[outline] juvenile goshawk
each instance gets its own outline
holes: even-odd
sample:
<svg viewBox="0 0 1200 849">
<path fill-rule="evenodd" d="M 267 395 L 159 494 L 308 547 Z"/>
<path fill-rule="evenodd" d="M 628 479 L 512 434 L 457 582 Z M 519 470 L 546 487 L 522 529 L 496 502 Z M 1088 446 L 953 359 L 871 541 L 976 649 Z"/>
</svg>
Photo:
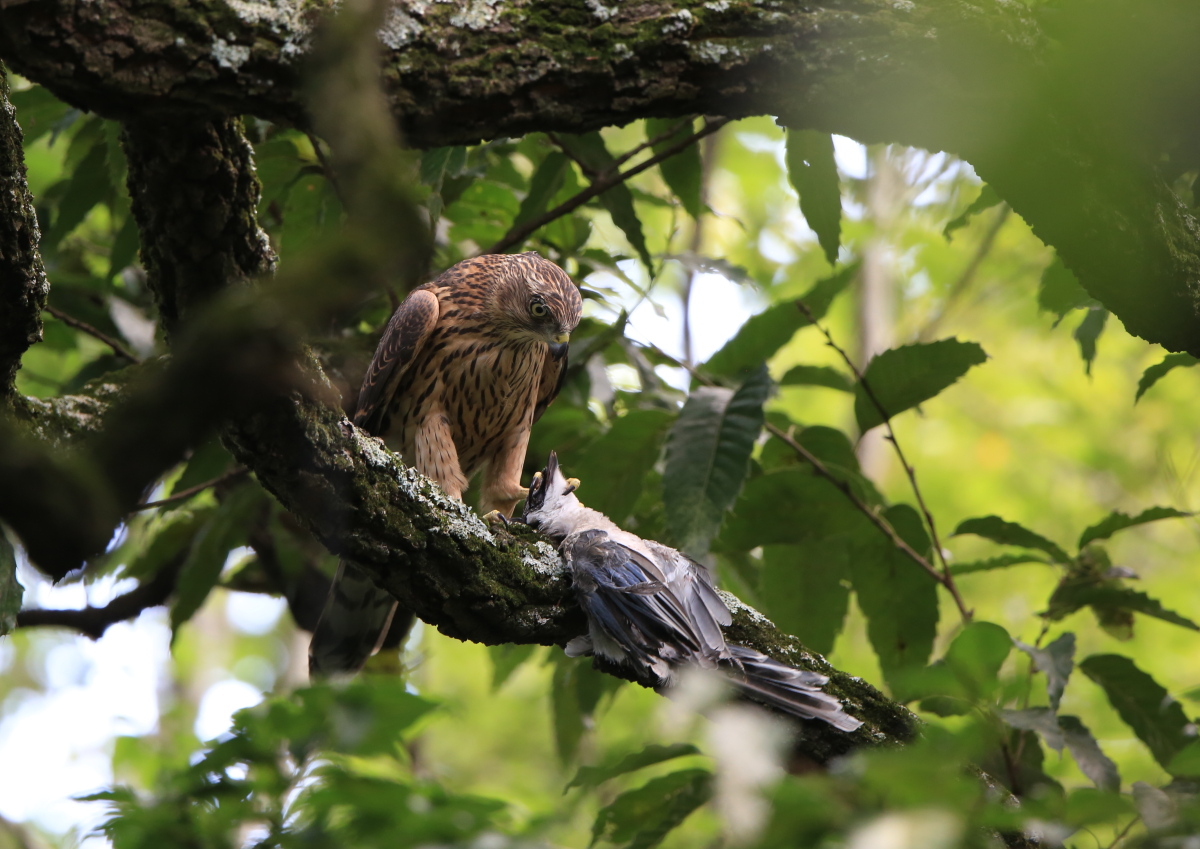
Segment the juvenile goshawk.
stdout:
<svg viewBox="0 0 1200 849">
<path fill-rule="evenodd" d="M 413 290 L 397 309 L 385 329 L 361 387 L 354 423 L 383 439 L 422 474 L 436 481 L 449 496 L 460 499 L 472 475 L 483 468 L 480 511 L 497 510 L 508 516 L 527 491 L 519 483 L 531 427 L 557 395 L 566 373 L 568 337 L 580 320 L 582 301 L 577 287 L 560 267 L 531 252 L 517 255 L 486 255 L 460 262 L 434 280 Z M 396 602 L 353 563 L 342 560 L 310 646 L 310 673 L 323 674 L 356 671 L 379 645 L 395 614 Z"/>
</svg>

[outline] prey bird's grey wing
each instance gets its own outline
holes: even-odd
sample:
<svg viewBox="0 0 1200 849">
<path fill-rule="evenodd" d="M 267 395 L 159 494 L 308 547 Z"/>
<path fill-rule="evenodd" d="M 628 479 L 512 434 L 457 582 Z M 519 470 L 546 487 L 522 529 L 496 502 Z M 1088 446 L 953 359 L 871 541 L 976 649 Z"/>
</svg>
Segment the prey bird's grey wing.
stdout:
<svg viewBox="0 0 1200 849">
<path fill-rule="evenodd" d="M 728 655 L 720 665 L 730 680 L 750 698 L 802 719 L 820 719 L 843 731 L 852 732 L 864 723 L 845 712 L 839 700 L 823 691 L 822 687 L 829 682 L 827 677 L 815 672 L 795 668 L 781 663 L 750 648 L 730 643 Z"/>
<path fill-rule="evenodd" d="M 423 346 L 438 321 L 440 310 L 438 298 L 430 289 L 423 286 L 410 293 L 396 310 L 388 323 L 361 385 L 354 422 L 373 435 L 382 435 L 387 429 L 388 408 L 410 365 Z"/>
</svg>

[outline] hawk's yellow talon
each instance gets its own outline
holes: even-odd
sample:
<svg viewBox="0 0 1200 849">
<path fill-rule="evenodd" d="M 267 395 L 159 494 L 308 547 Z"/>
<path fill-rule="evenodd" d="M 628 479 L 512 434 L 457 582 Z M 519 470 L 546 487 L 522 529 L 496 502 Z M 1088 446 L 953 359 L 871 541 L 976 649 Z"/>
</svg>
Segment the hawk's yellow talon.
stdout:
<svg viewBox="0 0 1200 849">
<path fill-rule="evenodd" d="M 581 484 L 580 479 L 571 477 L 567 479 L 567 483 L 572 491 L 578 488 Z"/>
<path fill-rule="evenodd" d="M 493 510 L 482 517 L 484 522 L 490 524 L 494 524 L 498 521 L 502 522 L 505 527 L 509 527 L 510 521 L 507 516 L 506 516 L 498 510 Z"/>
</svg>

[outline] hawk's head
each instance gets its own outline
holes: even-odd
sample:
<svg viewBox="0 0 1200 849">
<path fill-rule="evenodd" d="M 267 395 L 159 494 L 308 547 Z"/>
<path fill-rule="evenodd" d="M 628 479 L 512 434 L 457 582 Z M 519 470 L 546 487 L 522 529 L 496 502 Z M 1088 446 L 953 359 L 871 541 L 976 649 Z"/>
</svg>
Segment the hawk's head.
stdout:
<svg viewBox="0 0 1200 849">
<path fill-rule="evenodd" d="M 497 325 L 506 335 L 516 340 L 545 342 L 556 359 L 560 359 L 566 352 L 570 334 L 578 324 L 581 315 L 582 301 L 577 287 L 562 269 L 533 251 L 516 255 L 494 255 L 496 284 L 492 289 L 491 308 Z"/>
</svg>

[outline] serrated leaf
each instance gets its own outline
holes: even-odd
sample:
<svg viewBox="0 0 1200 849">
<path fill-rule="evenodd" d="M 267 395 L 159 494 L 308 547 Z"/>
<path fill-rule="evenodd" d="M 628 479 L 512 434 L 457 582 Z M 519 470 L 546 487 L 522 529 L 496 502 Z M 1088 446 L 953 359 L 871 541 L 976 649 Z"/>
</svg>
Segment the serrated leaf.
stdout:
<svg viewBox="0 0 1200 849">
<path fill-rule="evenodd" d="M 24 589 L 17 579 L 15 550 L 8 538 L 4 527 L 0 525 L 0 636 L 7 634 L 15 627 L 17 614 L 21 607 Z"/>
<path fill-rule="evenodd" d="M 832 651 L 836 637 L 842 630 L 849 603 L 849 589 L 847 583 L 850 571 L 851 539 L 834 537 L 787 545 L 764 545 L 760 585 L 763 612 L 785 632 L 795 635 L 805 646 L 824 655 Z"/>
<path fill-rule="evenodd" d="M 1146 827 L 1151 830 L 1163 829 L 1173 826 L 1178 820 L 1178 808 L 1171 796 L 1165 792 L 1142 781 L 1137 781 L 1131 786 L 1132 794 L 1138 813 Z"/>
<path fill-rule="evenodd" d="M 834 368 L 825 366 L 797 365 L 788 370 L 778 383 L 782 386 L 798 386 L 803 385 L 820 386 L 846 392 L 854 392 L 854 382 L 850 376 Z"/>
<path fill-rule="evenodd" d="M 256 505 L 262 502 L 263 492 L 256 484 L 248 484 L 234 489 L 196 533 L 180 572 L 170 616 L 173 638 L 180 625 L 188 621 L 199 609 L 217 582 L 230 550 L 243 543 L 247 529 L 257 515 Z"/>
<path fill-rule="evenodd" d="M 1012 648 L 1012 641 L 1005 629 L 991 622 L 975 622 L 966 626 L 953 640 L 947 650 L 945 656 L 927 668 L 906 676 L 908 694 L 922 696 L 921 708 L 942 716 L 961 715 L 969 712 L 972 706 L 990 702 L 999 686 L 999 672 Z"/>
<path fill-rule="evenodd" d="M 1200 626 L 1186 617 L 1164 608 L 1161 603 L 1142 592 L 1108 582 L 1099 583 L 1081 582 L 1064 582 L 1054 591 L 1048 606 L 1052 614 L 1048 613 L 1048 618 L 1058 620 L 1085 606 L 1093 608 L 1102 619 L 1105 611 L 1115 610 L 1136 612 L 1196 631 L 1200 631 Z"/>
<path fill-rule="evenodd" d="M 669 411 L 656 409 L 633 410 L 615 419 L 611 428 L 576 455 L 580 458 L 571 464 L 571 474 L 582 479 L 581 495 L 589 506 L 604 513 L 621 525 L 630 514 L 641 492 L 647 474 L 654 466 L 660 454 L 663 439 L 675 417 Z"/>
<path fill-rule="evenodd" d="M 664 503 L 668 529 L 681 548 L 694 556 L 704 555 L 718 530 L 725 512 L 735 500 L 748 471 L 751 451 L 764 423 L 763 406 L 773 386 L 765 366 L 750 375 L 736 391 L 715 387 L 701 387 L 689 396 L 668 438 L 664 476 Z"/>
<path fill-rule="evenodd" d="M 1058 725 L 1067 748 L 1081 770 L 1099 789 L 1115 793 L 1120 789 L 1120 778 L 1118 769 L 1114 762 L 1104 754 L 1095 738 L 1077 717 L 1068 715 L 1058 716 Z"/>
<path fill-rule="evenodd" d="M 1087 528 L 1082 534 L 1079 541 L 1079 549 L 1083 548 L 1089 543 L 1096 540 L 1107 539 L 1120 530 L 1168 518 L 1182 518 L 1191 517 L 1192 513 L 1171 508 L 1158 506 L 1147 509 L 1135 516 L 1131 516 L 1116 510 L 1100 522 Z"/>
<path fill-rule="evenodd" d="M 62 240 L 80 224 L 91 210 L 108 196 L 112 188 L 110 181 L 110 172 L 107 166 L 107 142 L 102 136 L 92 146 L 73 172 L 57 206 L 57 212 L 41 243 L 41 250 L 46 253 L 52 252 Z"/>
<path fill-rule="evenodd" d="M 657 165 L 665 182 L 691 217 L 696 220 L 702 212 L 701 190 L 702 174 L 702 164 L 699 146 L 693 143 Z M 645 128 L 647 139 L 652 140 L 664 135 L 683 123 L 680 131 L 652 145 L 654 152 L 659 154 L 677 143 L 692 131 L 691 125 L 676 118 L 658 119 L 646 119 Z"/>
<path fill-rule="evenodd" d="M 54 97 L 49 90 L 42 86 L 35 85 L 23 91 L 13 92 L 9 95 L 9 100 L 15 110 L 17 122 L 22 131 L 24 146 L 28 148 L 44 134 L 51 131 L 70 112 L 74 111 L 70 106 Z"/>
<path fill-rule="evenodd" d="M 172 510 L 156 517 L 150 521 L 142 535 L 143 541 L 136 553 L 125 565 L 123 572 L 126 576 L 147 579 L 153 576 L 170 561 L 177 557 L 189 547 L 202 527 L 211 519 L 215 511 L 214 507 Z"/>
<path fill-rule="evenodd" d="M 652 278 L 655 273 L 653 264 L 647 245 L 641 222 L 636 213 L 632 194 L 626 182 L 619 182 L 600 194 L 597 201 L 609 212 L 615 225 L 620 228 L 635 250 Z M 595 131 L 587 134 L 559 136 L 559 140 L 581 161 L 594 172 L 600 173 L 608 170 L 614 166 L 615 160 L 607 149 L 600 133 Z"/>
<path fill-rule="evenodd" d="M 840 244 L 841 205 L 840 187 L 832 135 L 811 130 L 788 130 L 786 134 L 786 158 L 789 180 L 799 195 L 800 208 L 809 226 L 816 234 L 826 258 L 831 265 L 836 265 Z"/>
<path fill-rule="evenodd" d="M 1016 729 L 1036 732 L 1051 748 L 1060 753 L 1066 744 L 1054 711 L 1048 708 L 1031 708 L 1022 710 L 1001 710 L 1000 715 L 1004 722 L 1011 727 Z"/>
<path fill-rule="evenodd" d="M 851 561 L 852 580 L 858 603 L 868 622 L 868 636 L 878 658 L 884 677 L 899 698 L 904 699 L 903 687 L 906 674 L 925 666 L 932 651 L 938 617 L 937 585 L 928 574 L 880 533 L 873 532 L 860 538 Z M 913 550 L 928 558 L 931 547 L 919 515 L 910 505 L 892 505 L 882 515 Z"/>
<path fill-rule="evenodd" d="M 722 530 L 718 543 L 723 551 L 747 551 L 761 545 L 794 544 L 842 534 L 864 538 L 878 532 L 871 527 L 865 517 L 827 480 L 815 477 L 808 469 L 801 467 L 787 467 L 753 478 L 747 482 Z"/>
<path fill-rule="evenodd" d="M 1121 718 L 1147 747 L 1157 762 L 1166 768 L 1175 756 L 1192 741 L 1187 732 L 1189 721 L 1179 704 L 1149 675 L 1138 668 L 1130 658 L 1118 655 L 1092 655 L 1079 664 L 1079 670 L 1100 686 Z"/>
<path fill-rule="evenodd" d="M 1031 563 L 1040 563 L 1046 565 L 1050 565 L 1047 560 L 1031 553 L 1017 553 L 1013 554 L 1003 555 L 985 559 L 952 564 L 950 568 L 951 574 L 955 576 L 993 570 Z"/>
<path fill-rule="evenodd" d="M 420 182 L 438 191 L 446 174 L 448 164 L 455 149 L 451 146 L 446 146 L 425 151 L 420 158 L 419 175 Z"/>
<path fill-rule="evenodd" d="M 1016 523 L 1006 521 L 996 516 L 992 515 L 984 517 L 968 519 L 960 523 L 954 531 L 954 535 L 967 534 L 977 535 L 1001 544 L 1041 550 L 1050 556 L 1056 563 L 1066 563 L 1071 559 L 1062 548 L 1050 540 Z"/>
<path fill-rule="evenodd" d="M 949 238 L 955 231 L 968 225 L 973 217 L 988 209 L 1004 202 L 995 191 L 990 184 L 985 184 L 977 197 L 961 214 L 947 223 L 943 231 L 944 237 Z"/>
<path fill-rule="evenodd" d="M 503 644 L 488 646 L 488 653 L 493 665 L 492 686 L 493 691 L 499 690 L 512 674 L 534 654 L 539 647 L 535 645 Z"/>
<path fill-rule="evenodd" d="M 1044 272 L 1040 281 L 1038 296 L 1038 305 L 1041 310 L 1054 313 L 1060 321 L 1066 313 L 1072 310 L 1086 306 L 1094 301 L 1079 283 L 1075 275 L 1062 262 L 1057 255 Z"/>
<path fill-rule="evenodd" d="M 934 397 L 965 375 L 970 368 L 986 361 L 988 356 L 977 343 L 960 341 L 956 339 L 945 339 L 930 343 L 917 343 L 884 351 L 871 360 L 862 376 L 864 381 L 855 387 L 855 414 L 860 430 L 865 432 L 904 411 Z M 863 383 L 869 387 L 873 398 L 864 390 Z M 881 415 L 876 402 L 887 415 Z"/>
<path fill-rule="evenodd" d="M 1105 326 L 1109 315 L 1108 310 L 1101 307 L 1093 307 L 1088 309 L 1083 319 L 1073 334 L 1080 348 L 1081 356 L 1085 363 L 1085 371 L 1089 376 L 1097 351 L 1097 341 Z"/>
<path fill-rule="evenodd" d="M 564 793 L 574 787 L 588 788 L 597 786 L 615 777 L 639 770 L 643 768 L 677 758 L 701 754 L 700 750 L 691 744 L 682 743 L 667 745 L 651 744 L 633 753 L 597 766 L 582 766 L 564 789 Z"/>
<path fill-rule="evenodd" d="M 1045 674 L 1047 679 L 1047 691 L 1050 707 L 1056 711 L 1059 706 L 1064 689 L 1074 667 L 1075 635 L 1067 631 L 1043 648 L 1030 646 L 1018 640 L 1013 640 L 1017 648 L 1031 657 L 1039 671 Z"/>
<path fill-rule="evenodd" d="M 733 376 L 758 367 L 790 341 L 797 331 L 811 323 L 806 315 L 795 303 L 787 302 L 771 306 L 749 319 L 735 335 L 700 368 L 714 376 Z M 859 266 L 854 263 L 819 281 L 799 300 L 805 304 L 816 321 L 825 315 L 833 301 L 853 281 Z"/>
<path fill-rule="evenodd" d="M 706 770 L 694 769 L 675 772 L 649 781 L 641 787 L 626 792 L 600 811 L 593 826 L 591 846 L 602 840 L 625 845 L 626 849 L 649 849 L 659 844 L 667 834 L 710 798 L 712 791 L 712 774 Z"/>
<path fill-rule="evenodd" d="M 1147 368 L 1140 379 L 1135 397 L 1135 404 L 1144 395 L 1146 391 L 1164 377 L 1172 370 L 1176 368 L 1195 366 L 1200 360 L 1187 353 L 1173 353 L 1167 355 L 1161 362 Z"/>
<path fill-rule="evenodd" d="M 1200 778 L 1200 741 L 1194 740 L 1175 755 L 1167 766 L 1167 771 L 1174 776 L 1193 778 Z"/>
<path fill-rule="evenodd" d="M 566 173 L 569 168 L 569 158 L 559 151 L 552 151 L 541 161 L 531 177 L 528 191 L 522 201 L 513 222 L 513 227 L 521 225 L 537 217 L 547 210 L 550 202 L 563 186 Z"/>
</svg>

